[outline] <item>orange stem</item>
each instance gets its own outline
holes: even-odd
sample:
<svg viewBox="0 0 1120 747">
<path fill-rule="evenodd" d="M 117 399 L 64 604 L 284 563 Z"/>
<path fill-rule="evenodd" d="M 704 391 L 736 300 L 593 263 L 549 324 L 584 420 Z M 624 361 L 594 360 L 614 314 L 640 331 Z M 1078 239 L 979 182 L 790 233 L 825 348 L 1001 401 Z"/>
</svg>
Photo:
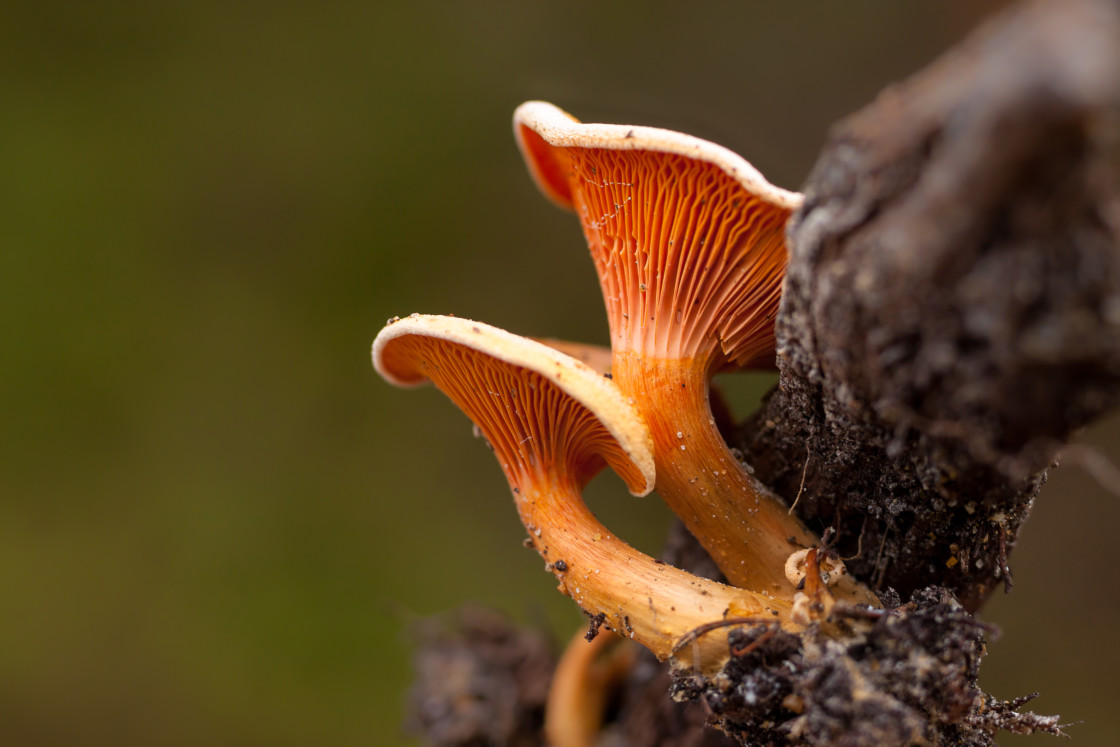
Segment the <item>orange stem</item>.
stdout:
<svg viewBox="0 0 1120 747">
<path fill-rule="evenodd" d="M 768 592 L 788 599 L 794 592 L 784 575 L 784 565 L 789 555 L 797 549 L 815 545 L 817 540 L 772 493 L 743 469 L 720 436 L 709 403 L 709 378 L 705 361 L 695 358 L 681 360 L 655 359 L 631 352 L 616 353 L 612 370 L 615 381 L 639 409 L 652 433 L 657 471 L 656 491 L 702 544 L 734 586 Z"/>
<path fill-rule="evenodd" d="M 609 660 L 599 661 L 600 657 L 613 645 L 622 643 L 613 633 L 601 633 L 590 641 L 586 640 L 585 630 L 581 629 L 571 640 L 560 659 L 555 670 L 546 705 L 544 731 L 549 747 L 593 747 L 602 724 L 609 691 L 628 671 L 632 656 L 612 655 Z M 636 650 L 631 647 L 621 655 Z"/>
<path fill-rule="evenodd" d="M 653 559 L 610 533 L 593 515 L 582 500 L 578 486 L 560 478 L 551 486 L 520 479 L 513 483 L 518 511 L 532 543 L 559 582 L 559 589 L 574 600 L 591 617 L 602 615 L 601 622 L 626 638 L 635 640 L 663 660 L 670 656 L 676 643 L 693 629 L 727 617 L 753 616 L 786 623 L 791 607 L 790 602 L 707 580 Z M 698 659 L 702 665 L 724 661 L 727 656 L 726 636 L 710 636 L 703 640 Z"/>
</svg>

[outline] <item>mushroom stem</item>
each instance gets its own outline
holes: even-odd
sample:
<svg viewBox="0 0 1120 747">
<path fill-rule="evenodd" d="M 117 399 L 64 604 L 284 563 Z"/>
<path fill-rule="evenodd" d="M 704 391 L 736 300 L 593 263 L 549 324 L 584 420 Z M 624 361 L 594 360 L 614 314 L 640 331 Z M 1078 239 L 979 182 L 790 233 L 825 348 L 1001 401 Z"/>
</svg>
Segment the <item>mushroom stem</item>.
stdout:
<svg viewBox="0 0 1120 747">
<path fill-rule="evenodd" d="M 581 629 L 571 640 L 560 659 L 555 670 L 545 709 L 544 733 L 549 747 L 593 747 L 602 724 L 610 691 L 628 670 L 633 658 L 630 654 L 637 649 L 631 646 L 624 650 L 614 648 L 623 641 L 614 634 L 600 634 L 590 641 L 586 640 L 585 630 Z"/>
<path fill-rule="evenodd" d="M 756 617 L 786 622 L 791 608 L 790 601 L 713 582 L 653 559 L 619 539 L 597 520 L 583 501 L 580 487 L 562 478 L 546 486 L 534 480 L 510 479 L 519 514 L 534 547 L 546 561 L 546 568 L 558 579 L 560 591 L 574 600 L 592 619 L 651 650 L 661 661 L 669 657 L 676 643 L 691 630 L 726 617 Z M 727 658 L 726 636 L 711 636 L 701 641 L 700 660 L 702 666 Z"/>
<path fill-rule="evenodd" d="M 602 625 L 649 648 L 660 660 L 669 659 L 679 641 L 700 627 L 706 631 L 729 617 L 779 621 L 792 630 L 802 629 L 791 621 L 792 600 L 712 582 L 655 560 L 617 538 L 595 518 L 582 499 L 583 485 L 608 464 L 624 479 L 633 494 L 646 495 L 656 481 L 650 431 L 635 408 L 611 380 L 574 359 L 544 345 L 477 322 L 456 318 L 417 315 L 390 323 L 375 339 L 373 350 L 374 367 L 388 380 L 404 387 L 431 381 L 472 419 L 493 450 L 513 492 L 520 519 L 562 592 L 573 598 L 593 620 L 593 630 Z M 725 634 L 700 636 L 689 650 L 696 666 L 706 670 L 720 665 L 729 655 Z"/>
<path fill-rule="evenodd" d="M 799 547 L 815 546 L 819 540 L 771 493 L 742 467 L 719 434 L 709 403 L 709 365 L 701 358 L 657 359 L 628 351 L 616 353 L 612 369 L 619 388 L 631 397 L 651 432 L 657 471 L 656 488 L 666 503 L 703 545 L 733 585 L 770 593 L 791 600 L 795 591 L 784 574 L 787 558 Z M 848 579 L 834 590 L 837 597 L 853 603 L 877 603 L 874 597 Z"/>
</svg>

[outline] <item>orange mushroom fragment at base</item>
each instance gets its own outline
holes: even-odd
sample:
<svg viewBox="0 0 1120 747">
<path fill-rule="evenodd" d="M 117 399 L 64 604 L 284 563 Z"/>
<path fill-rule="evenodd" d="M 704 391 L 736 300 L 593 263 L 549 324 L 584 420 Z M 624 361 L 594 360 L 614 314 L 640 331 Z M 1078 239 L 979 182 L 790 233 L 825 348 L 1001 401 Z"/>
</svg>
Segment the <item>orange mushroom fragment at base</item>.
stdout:
<svg viewBox="0 0 1120 747">
<path fill-rule="evenodd" d="M 634 660 L 636 649 L 632 646 L 627 647 L 625 639 L 611 633 L 600 633 L 588 642 L 586 632 L 582 630 L 574 636 L 557 663 L 545 709 L 544 733 L 548 747 L 594 747 L 603 722 L 611 693 L 627 675 Z"/>
<path fill-rule="evenodd" d="M 786 538 L 805 548 L 819 540 L 735 459 L 718 431 L 709 400 L 711 376 L 723 370 L 774 363 L 774 326 L 787 257 L 783 231 L 790 213 L 801 204 L 801 196 L 769 184 L 750 164 L 726 148 L 686 135 L 653 128 L 581 123 L 551 104 L 532 101 L 519 107 L 514 116 L 515 135 L 535 181 L 550 199 L 578 214 L 596 268 L 608 313 L 614 382 L 632 399 L 651 432 L 657 469 L 657 491 L 714 559 L 732 584 L 792 598 L 795 591 L 785 578 L 784 565 L 792 549 Z M 848 577 L 832 590 L 836 597 L 858 603 L 877 601 Z"/>
<path fill-rule="evenodd" d="M 801 629 L 789 621 L 791 602 L 706 580 L 648 557 L 619 539 L 595 518 L 582 499 L 583 486 L 607 464 L 620 475 L 634 495 L 644 495 L 654 487 L 655 471 L 650 433 L 639 413 L 612 381 L 578 361 L 543 344 L 477 322 L 451 317 L 417 315 L 388 324 L 374 340 L 373 359 L 376 370 L 391 383 L 409 387 L 431 381 L 468 415 L 488 441 L 510 485 L 520 518 L 533 545 L 557 580 L 561 591 L 602 624 L 650 649 L 661 660 L 669 658 L 676 643 L 696 628 L 731 617 L 755 617 Z M 726 635 L 707 635 L 689 650 L 689 664 L 709 669 L 728 659 Z"/>
</svg>

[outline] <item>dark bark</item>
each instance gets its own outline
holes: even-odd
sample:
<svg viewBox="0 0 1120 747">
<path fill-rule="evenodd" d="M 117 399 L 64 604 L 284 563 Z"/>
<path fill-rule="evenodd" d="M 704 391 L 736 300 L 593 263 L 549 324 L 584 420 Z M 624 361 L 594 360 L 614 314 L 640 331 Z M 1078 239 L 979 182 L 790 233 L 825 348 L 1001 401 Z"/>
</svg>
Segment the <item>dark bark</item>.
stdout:
<svg viewBox="0 0 1120 747">
<path fill-rule="evenodd" d="M 730 641 L 735 654 L 723 672 L 735 686 L 725 687 L 677 672 L 674 695 L 705 701 L 721 729 L 746 745 L 843 745 L 850 747 L 923 744 L 980 747 L 992 745 L 993 728 L 984 715 L 990 707 L 1011 706 L 986 699 L 975 683 L 984 649 L 984 629 L 943 590 L 931 589 L 916 595 L 908 606 L 881 615 L 871 630 L 854 637 L 796 636 L 774 627 L 732 631 Z M 1060 733 L 1053 717 L 1032 717 L 1032 723 L 1053 733 Z"/>
<path fill-rule="evenodd" d="M 1116 184 L 1116 141 L 1120 133 L 1120 4 L 1088 2 L 1034 2 L 1006 13 L 914 78 L 888 89 L 873 104 L 835 126 L 805 187 L 806 203 L 789 224 L 791 257 L 778 324 L 780 385 L 744 432 L 743 452 L 759 477 L 792 502 L 800 491 L 796 512 L 813 527 L 835 526 L 850 569 L 879 588 L 894 587 L 903 597 L 931 583 L 949 587 L 971 611 L 996 587 L 1010 584 L 1006 556 L 1061 445 L 1079 428 L 1115 404 L 1120 380 L 1120 225 Z"/>
<path fill-rule="evenodd" d="M 419 641 L 414 662 L 416 680 L 409 694 L 407 731 L 432 747 L 484 747 L 488 745 L 506 745 L 510 747 L 541 747 L 545 704 L 555 663 L 552 644 L 542 632 L 519 628 L 502 615 L 486 609 L 473 607 L 460 610 L 452 620 L 425 620 L 414 631 Z"/>
</svg>

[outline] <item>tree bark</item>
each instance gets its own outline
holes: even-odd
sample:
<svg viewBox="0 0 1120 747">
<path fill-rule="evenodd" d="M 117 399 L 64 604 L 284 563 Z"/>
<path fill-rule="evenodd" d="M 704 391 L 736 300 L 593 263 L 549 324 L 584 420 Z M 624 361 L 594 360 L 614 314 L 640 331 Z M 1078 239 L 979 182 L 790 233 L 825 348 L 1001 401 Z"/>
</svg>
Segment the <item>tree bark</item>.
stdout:
<svg viewBox="0 0 1120 747">
<path fill-rule="evenodd" d="M 761 411 L 743 428 L 742 450 L 758 477 L 788 499 L 810 527 L 836 527 L 838 548 L 853 572 L 879 589 L 894 588 L 904 597 L 933 582 L 951 589 L 972 612 L 994 588 L 1011 585 L 1006 556 L 1059 449 L 1075 431 L 1116 404 L 1120 375 L 1120 212 L 1116 186 L 1120 125 L 1120 3 L 1089 1 L 1028 3 L 999 17 L 914 78 L 885 90 L 873 104 L 835 126 L 805 187 L 806 202 L 788 226 L 791 256 L 777 328 L 781 380 Z"/>
</svg>

